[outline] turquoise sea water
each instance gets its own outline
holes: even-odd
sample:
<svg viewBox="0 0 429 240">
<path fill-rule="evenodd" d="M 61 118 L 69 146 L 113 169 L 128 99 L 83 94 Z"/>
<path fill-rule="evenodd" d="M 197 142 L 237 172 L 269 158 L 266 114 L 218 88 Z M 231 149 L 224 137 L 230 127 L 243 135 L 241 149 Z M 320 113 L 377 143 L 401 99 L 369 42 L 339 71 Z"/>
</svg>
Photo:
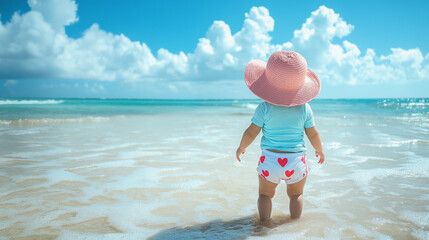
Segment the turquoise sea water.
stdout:
<svg viewBox="0 0 429 240">
<path fill-rule="evenodd" d="M 0 99 L 0 119 L 5 120 L 11 120 L 41 118 L 70 118 L 96 116 L 135 115 L 144 115 L 153 114 L 161 112 L 187 110 L 196 110 L 206 108 L 211 108 L 215 109 L 231 107 L 234 108 L 243 107 L 247 104 L 257 104 L 261 100 L 168 100 L 146 99 L 40 99 L 36 100 L 32 99 Z"/>
<path fill-rule="evenodd" d="M 38 119 L 45 118 L 72 118 L 90 116 L 104 116 L 127 115 L 152 114 L 157 112 L 183 110 L 212 109 L 214 110 L 231 108 L 228 111 L 238 108 L 250 108 L 262 101 L 257 99 L 251 100 L 187 100 L 133 99 L 28 99 L 22 98 L 8 99 L 0 98 L 0 120 Z M 380 116 L 383 115 L 402 115 L 417 114 L 423 117 L 427 117 L 429 113 L 429 99 L 419 98 L 409 98 L 407 99 L 317 99 L 312 101 L 311 104 L 314 110 L 327 115 L 340 113 L 370 115 Z"/>
<path fill-rule="evenodd" d="M 273 200 L 273 225 L 261 228 L 257 222 L 257 174 L 255 169 L 259 158 L 259 136 L 249 148 L 239 164 L 235 159 L 235 150 L 260 100 L 160 100 L 126 99 L 0 99 L 0 239 L 19 237 L 30 239 L 156 239 L 191 239 L 198 238 L 223 239 L 429 239 L 429 99 L 316 99 L 310 103 L 315 115 L 316 126 L 321 134 L 327 163 L 319 165 L 306 138 L 308 159 L 311 170 L 305 188 L 303 217 L 297 221 L 290 221 L 284 183 L 280 184 Z"/>
</svg>

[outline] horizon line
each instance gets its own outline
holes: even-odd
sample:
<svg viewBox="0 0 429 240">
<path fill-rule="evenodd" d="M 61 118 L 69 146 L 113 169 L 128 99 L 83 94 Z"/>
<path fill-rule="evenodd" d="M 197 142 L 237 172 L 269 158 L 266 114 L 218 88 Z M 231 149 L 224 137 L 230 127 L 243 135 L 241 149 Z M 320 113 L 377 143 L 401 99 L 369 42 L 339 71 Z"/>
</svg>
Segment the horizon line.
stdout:
<svg viewBox="0 0 429 240">
<path fill-rule="evenodd" d="M 182 100 L 238 100 L 259 100 L 264 101 L 259 98 L 134 98 L 118 97 L 120 98 L 112 97 L 6 97 L 0 96 L 0 100 L 21 99 L 71 99 L 104 100 Z M 317 100 L 363 100 L 361 99 L 370 100 L 393 99 L 429 99 L 429 97 L 386 97 L 374 98 L 368 97 L 336 98 L 328 98 L 322 97 L 324 98 L 316 98 L 310 101 Z"/>
</svg>

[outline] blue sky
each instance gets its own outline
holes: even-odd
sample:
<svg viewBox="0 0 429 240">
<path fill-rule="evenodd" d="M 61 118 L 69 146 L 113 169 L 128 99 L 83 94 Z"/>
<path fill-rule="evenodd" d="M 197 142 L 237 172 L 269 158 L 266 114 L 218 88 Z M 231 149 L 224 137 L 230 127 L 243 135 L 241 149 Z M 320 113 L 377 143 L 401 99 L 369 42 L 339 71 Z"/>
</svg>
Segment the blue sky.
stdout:
<svg viewBox="0 0 429 240">
<path fill-rule="evenodd" d="M 266 61 L 272 52 L 282 49 L 288 49 L 300 52 L 322 81 L 322 91 L 319 98 L 429 97 L 429 33 L 427 29 L 429 5 L 428 1 L 416 1 L 411 4 L 406 1 L 187 1 L 113 1 L 29 0 L 0 0 L 1 23 L 0 28 L 0 97 L 101 97 L 124 98 L 255 98 L 245 85 L 243 79 L 245 64 L 254 58 Z"/>
</svg>

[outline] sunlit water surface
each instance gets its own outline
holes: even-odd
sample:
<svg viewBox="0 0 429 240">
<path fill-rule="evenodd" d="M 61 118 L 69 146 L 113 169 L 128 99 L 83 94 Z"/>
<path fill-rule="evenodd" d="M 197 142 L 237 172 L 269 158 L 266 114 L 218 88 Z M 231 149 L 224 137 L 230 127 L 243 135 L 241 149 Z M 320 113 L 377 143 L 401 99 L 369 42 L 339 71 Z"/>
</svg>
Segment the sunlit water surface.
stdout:
<svg viewBox="0 0 429 240">
<path fill-rule="evenodd" d="M 311 170 L 305 187 L 304 208 L 302 219 L 290 221 L 284 182 L 279 185 L 273 201 L 273 222 L 267 226 L 259 226 L 256 205 L 258 194 L 257 166 L 260 135 L 248 149 L 241 163 L 236 162 L 234 154 L 242 133 L 247 128 L 258 101 L 248 100 L 201 101 L 107 100 L 52 99 L 48 100 L 4 99 L 0 101 L 0 239 L 18 238 L 23 239 L 181 239 L 207 238 L 212 239 L 287 239 L 429 239 L 429 99 L 334 100 L 316 100 L 311 103 L 315 116 L 316 125 L 321 134 L 327 159 L 324 165 L 317 164 L 313 150 L 307 141 L 309 163 Z"/>
</svg>

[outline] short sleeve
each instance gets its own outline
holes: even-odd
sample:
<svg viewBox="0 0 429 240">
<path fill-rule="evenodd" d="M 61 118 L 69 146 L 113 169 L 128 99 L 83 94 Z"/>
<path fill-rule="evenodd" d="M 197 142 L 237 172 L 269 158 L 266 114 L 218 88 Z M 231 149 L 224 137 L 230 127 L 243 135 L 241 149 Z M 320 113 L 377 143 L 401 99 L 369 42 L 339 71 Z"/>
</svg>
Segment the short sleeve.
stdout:
<svg viewBox="0 0 429 240">
<path fill-rule="evenodd" d="M 304 127 L 306 128 L 310 128 L 315 126 L 315 124 L 312 110 L 309 104 L 305 104 L 305 120 Z"/>
<path fill-rule="evenodd" d="M 265 115 L 265 111 L 266 105 L 265 107 L 265 102 L 261 102 L 256 109 L 254 114 L 251 120 L 254 124 L 260 127 L 263 127 L 264 123 Z"/>
</svg>

